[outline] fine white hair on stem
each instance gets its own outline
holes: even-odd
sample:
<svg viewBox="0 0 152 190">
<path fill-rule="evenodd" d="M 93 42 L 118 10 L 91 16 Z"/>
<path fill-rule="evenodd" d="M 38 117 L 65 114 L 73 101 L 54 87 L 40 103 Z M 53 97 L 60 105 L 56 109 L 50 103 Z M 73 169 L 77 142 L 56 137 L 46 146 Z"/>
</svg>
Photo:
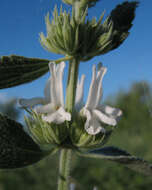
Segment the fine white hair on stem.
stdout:
<svg viewBox="0 0 152 190">
<path fill-rule="evenodd" d="M 75 190 L 76 185 L 73 183 L 71 183 L 69 187 L 70 187 L 70 190 Z"/>
<path fill-rule="evenodd" d="M 96 186 L 92 189 L 94 190 L 98 190 L 98 188 Z"/>
<path fill-rule="evenodd" d="M 76 190 L 75 187 L 76 189 L 76 185 L 73 183 L 72 182 L 69 186 L 69 190 Z M 99 189 L 95 186 L 94 185 L 93 190 L 97 190 Z"/>
</svg>

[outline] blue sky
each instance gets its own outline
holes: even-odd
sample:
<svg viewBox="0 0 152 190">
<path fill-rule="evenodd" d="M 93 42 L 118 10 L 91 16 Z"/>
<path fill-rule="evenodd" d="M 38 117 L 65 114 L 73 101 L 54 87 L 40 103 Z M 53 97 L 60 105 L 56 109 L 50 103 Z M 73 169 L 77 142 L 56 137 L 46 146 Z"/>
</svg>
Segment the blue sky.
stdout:
<svg viewBox="0 0 152 190">
<path fill-rule="evenodd" d="M 103 82 L 104 90 L 104 97 L 116 93 L 120 89 L 127 89 L 135 81 L 145 80 L 152 82 L 152 32 L 152 26 L 151 21 L 152 17 L 152 13 L 151 9 L 152 5 L 152 1 L 148 0 L 141 0 L 138 8 L 136 12 L 136 17 L 134 21 L 134 25 L 130 31 L 130 35 L 126 41 L 117 49 L 104 55 L 96 57 L 91 60 L 80 65 L 80 74 L 86 74 L 85 93 L 85 97 L 86 97 L 91 77 L 91 72 L 92 64 L 97 64 L 100 60 L 108 69 L 108 70 Z M 44 18 L 47 12 L 52 12 L 56 3 L 60 7 L 61 1 L 59 0 L 34 0 L 30 1 L 24 0 L 0 0 L 0 27 L 1 25 L 0 34 L 0 56 L 14 54 L 29 57 L 35 57 L 51 59 L 56 59 L 61 56 L 47 52 L 41 46 L 39 42 L 39 32 L 46 32 Z M 0 90 L 0 94 L 5 94 L 9 97 L 21 97 L 28 98 L 43 95 L 43 89 L 46 81 L 49 75 L 47 73 L 45 76 L 31 83 L 8 89 Z M 106 10 L 106 16 L 118 4 L 125 1 L 121 0 L 101 0 L 97 5 L 97 6 L 89 10 L 89 17 L 96 16 L 98 19 L 103 10 Z M 69 9 L 69 6 L 63 5 L 63 8 Z M 65 79 L 66 79 L 67 70 L 66 68 Z"/>
</svg>

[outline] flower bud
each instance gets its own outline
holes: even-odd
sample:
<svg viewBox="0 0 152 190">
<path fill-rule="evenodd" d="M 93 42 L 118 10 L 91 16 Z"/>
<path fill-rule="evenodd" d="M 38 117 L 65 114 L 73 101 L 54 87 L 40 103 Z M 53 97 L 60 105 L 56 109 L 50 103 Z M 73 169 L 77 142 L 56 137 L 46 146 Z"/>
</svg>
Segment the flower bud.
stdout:
<svg viewBox="0 0 152 190">
<path fill-rule="evenodd" d="M 70 13 L 65 12 L 67 11 L 62 12 L 62 8 L 61 6 L 60 13 L 61 14 L 58 14 L 57 8 L 55 8 L 53 14 L 54 17 L 51 23 L 49 19 L 49 13 L 46 17 L 47 36 L 45 37 L 43 33 L 40 34 L 40 42 L 43 47 L 49 51 L 52 52 L 59 54 L 66 55 L 75 55 L 75 53 L 77 50 L 79 44 L 78 43 L 78 31 L 74 18 L 70 18 Z"/>
<path fill-rule="evenodd" d="M 72 12 L 72 16 L 70 16 L 70 13 L 66 13 L 66 11 L 62 12 L 62 8 L 61 6 L 60 13 L 59 15 L 56 7 L 53 14 L 54 17 L 51 23 L 49 19 L 49 13 L 46 17 L 47 34 L 46 38 L 42 32 L 40 35 L 40 41 L 42 46 L 49 51 L 52 52 L 59 54 L 73 56 L 82 61 L 86 61 L 90 59 L 95 56 L 106 53 L 110 50 L 111 50 L 111 45 L 113 33 L 113 27 L 111 22 L 110 22 L 106 19 L 104 23 L 102 25 L 102 22 L 104 14 L 102 14 L 98 22 L 97 23 L 95 18 L 94 17 L 91 21 L 87 20 L 86 22 L 86 18 L 88 10 L 87 7 L 82 11 L 80 15 L 75 10 L 73 7 Z"/>
</svg>

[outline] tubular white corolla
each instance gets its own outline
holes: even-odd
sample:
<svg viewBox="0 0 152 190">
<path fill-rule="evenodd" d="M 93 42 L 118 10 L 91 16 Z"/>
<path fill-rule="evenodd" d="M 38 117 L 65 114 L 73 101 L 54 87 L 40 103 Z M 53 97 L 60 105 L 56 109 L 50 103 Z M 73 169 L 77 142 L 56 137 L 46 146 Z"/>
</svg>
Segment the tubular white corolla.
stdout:
<svg viewBox="0 0 152 190">
<path fill-rule="evenodd" d="M 23 107 L 27 108 L 31 108 L 35 106 L 40 104 L 42 106 L 37 106 L 35 109 L 36 112 L 40 114 L 42 114 L 42 119 L 50 123 L 52 122 L 58 124 L 62 123 L 67 120 L 68 121 L 72 120 L 71 119 L 71 114 L 65 111 L 64 106 L 63 86 L 62 79 L 63 81 L 63 74 L 65 66 L 65 64 L 66 63 L 62 62 L 57 65 L 54 63 L 49 63 L 49 67 L 51 76 L 47 82 L 44 91 L 44 98 L 38 97 L 39 98 L 25 99 L 19 99 L 19 104 Z"/>
<path fill-rule="evenodd" d="M 78 107 L 80 111 L 81 115 L 82 115 L 87 118 L 86 119 L 85 125 L 85 129 L 89 134 L 94 135 L 98 134 L 100 132 L 105 132 L 105 130 L 102 125 L 103 123 L 106 124 L 114 126 L 116 125 L 118 120 L 122 114 L 121 110 L 119 109 L 104 105 L 101 105 L 102 93 L 102 83 L 103 77 L 107 70 L 105 67 L 101 66 L 99 68 L 96 75 L 96 69 L 95 65 L 93 65 L 92 72 L 92 80 L 90 86 L 87 100 L 85 106 L 82 107 L 83 96 L 84 78 L 84 74 L 81 78 L 80 82 L 78 82 L 77 89 L 77 94 L 79 94 L 79 98 L 76 99 L 76 108 Z"/>
<path fill-rule="evenodd" d="M 92 80 L 90 86 L 87 100 L 85 105 L 83 104 L 84 84 L 85 75 L 82 75 L 81 80 L 78 80 L 76 93 L 75 106 L 76 111 L 80 112 L 83 117 L 86 117 L 85 128 L 88 134 L 95 135 L 101 132 L 105 132 L 105 127 L 104 129 L 103 124 L 107 124 L 113 126 L 117 125 L 117 122 L 122 114 L 121 110 L 116 108 L 101 104 L 102 94 L 102 81 L 107 69 L 101 65 L 98 70 L 96 74 L 96 67 L 97 66 L 93 65 L 92 72 Z M 71 114 L 65 111 L 64 106 L 63 85 L 62 81 L 63 79 L 63 75 L 65 64 L 66 63 L 62 62 L 57 65 L 54 63 L 49 63 L 50 72 L 51 76 L 47 82 L 44 91 L 44 98 L 39 97 L 28 99 L 20 99 L 19 102 L 22 107 L 31 108 L 37 105 L 41 105 L 34 108 L 37 113 L 42 114 L 42 119 L 47 122 L 51 123 L 52 122 L 57 124 L 61 124 L 65 121 L 71 121 Z"/>
</svg>

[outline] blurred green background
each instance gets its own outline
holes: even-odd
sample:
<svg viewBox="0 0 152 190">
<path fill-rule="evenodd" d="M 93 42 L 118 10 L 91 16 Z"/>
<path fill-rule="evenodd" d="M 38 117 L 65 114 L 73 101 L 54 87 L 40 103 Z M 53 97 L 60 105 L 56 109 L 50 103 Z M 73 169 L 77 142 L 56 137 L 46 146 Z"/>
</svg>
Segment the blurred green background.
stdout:
<svg viewBox="0 0 152 190">
<path fill-rule="evenodd" d="M 128 91 L 120 90 L 117 94 L 109 96 L 106 100 L 105 103 L 119 108 L 123 110 L 123 117 L 110 139 L 107 145 L 114 145 L 126 150 L 130 153 L 143 158 L 152 162 L 152 153 L 151 149 L 152 145 L 152 93 L 150 84 L 144 81 L 133 83 Z M 147 177 L 130 170 L 118 164 L 103 160 L 82 158 L 73 155 L 72 159 L 73 163 L 71 173 L 71 181 L 75 183 L 77 187 L 76 190 L 92 190 L 94 186 L 98 187 L 98 190 L 108 190 L 112 189 L 121 190 L 152 190 L 152 177 Z M 58 162 L 58 154 L 45 159 L 34 165 L 27 168 L 15 170 L 0 171 L 0 190 L 22 190 L 26 189 L 31 190 L 55 190 L 57 186 Z M 8 115 L 14 119 L 19 119 L 22 115 L 16 105 L 16 99 L 6 101 L 0 103 L 0 111 Z"/>
</svg>

